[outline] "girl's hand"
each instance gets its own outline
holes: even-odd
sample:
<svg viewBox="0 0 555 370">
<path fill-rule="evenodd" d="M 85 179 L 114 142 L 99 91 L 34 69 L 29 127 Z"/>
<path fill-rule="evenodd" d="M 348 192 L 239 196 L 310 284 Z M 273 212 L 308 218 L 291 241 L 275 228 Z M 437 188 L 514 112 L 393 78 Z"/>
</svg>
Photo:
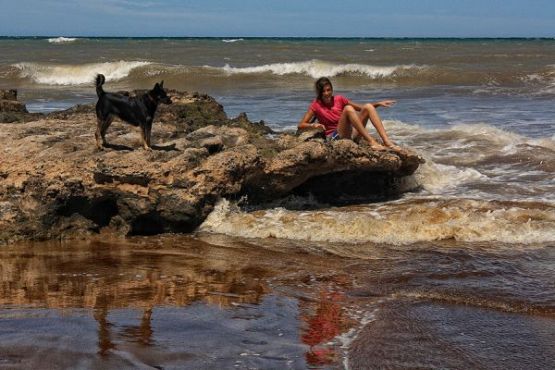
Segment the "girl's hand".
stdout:
<svg viewBox="0 0 555 370">
<path fill-rule="evenodd" d="M 325 130 L 325 126 L 323 124 L 317 123 L 311 123 L 311 128 L 319 129 L 324 130 Z"/>
<path fill-rule="evenodd" d="M 377 106 L 382 107 L 389 107 L 393 106 L 396 102 L 395 100 L 382 100 L 384 101 L 379 101 L 377 104 Z"/>
</svg>

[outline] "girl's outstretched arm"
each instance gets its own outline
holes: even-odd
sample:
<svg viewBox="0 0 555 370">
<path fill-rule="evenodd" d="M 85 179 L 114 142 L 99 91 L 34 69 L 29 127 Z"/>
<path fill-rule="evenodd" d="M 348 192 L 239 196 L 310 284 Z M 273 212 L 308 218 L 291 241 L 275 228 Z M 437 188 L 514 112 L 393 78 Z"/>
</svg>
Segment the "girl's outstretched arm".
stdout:
<svg viewBox="0 0 555 370">
<path fill-rule="evenodd" d="M 395 100 L 384 100 L 372 103 L 371 103 L 375 108 L 382 107 L 389 107 L 393 106 L 396 102 Z M 349 100 L 347 105 L 351 105 L 357 111 L 361 111 L 363 107 L 364 106 Z"/>
<path fill-rule="evenodd" d="M 396 100 L 381 100 L 383 101 L 379 101 L 371 104 L 376 108 L 379 107 L 389 107 L 393 106 L 396 102 Z"/>
</svg>

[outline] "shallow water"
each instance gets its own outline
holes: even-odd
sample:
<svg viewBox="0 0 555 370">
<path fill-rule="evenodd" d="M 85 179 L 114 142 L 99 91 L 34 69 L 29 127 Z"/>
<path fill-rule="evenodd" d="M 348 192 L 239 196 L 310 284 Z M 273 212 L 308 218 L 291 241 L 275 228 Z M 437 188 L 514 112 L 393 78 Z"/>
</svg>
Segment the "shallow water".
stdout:
<svg viewBox="0 0 555 370">
<path fill-rule="evenodd" d="M 544 369 L 555 366 L 555 286 L 554 282 L 555 248 L 495 248 L 477 245 L 413 245 L 409 247 L 385 247 L 378 245 L 363 245 L 363 249 L 373 249 L 372 256 L 355 257 L 356 247 L 345 245 L 294 243 L 281 240 L 244 240 L 210 234 L 200 234 L 195 237 L 171 236 L 134 238 L 124 242 L 55 242 L 9 246 L 0 251 L 1 292 L 0 325 L 0 363 L 9 368 L 96 368 L 152 367 L 163 368 L 332 368 L 345 366 L 351 369 L 424 367 L 429 368 L 465 368 Z"/>
<path fill-rule="evenodd" d="M 212 246 L 195 239 L 176 237 L 169 241 L 154 239 L 121 244 L 96 242 L 54 243 L 13 246 L 2 249 L 1 268 L 2 286 L 0 317 L 0 364 L 12 368 L 120 368 L 128 367 L 189 368 L 277 367 L 282 368 L 301 368 L 305 366 L 304 353 L 308 350 L 299 340 L 300 323 L 298 301 L 270 290 L 267 279 L 274 271 L 269 268 L 267 258 L 254 265 L 248 260 L 261 253 L 256 251 L 244 256 L 240 247 L 226 248 Z"/>
</svg>

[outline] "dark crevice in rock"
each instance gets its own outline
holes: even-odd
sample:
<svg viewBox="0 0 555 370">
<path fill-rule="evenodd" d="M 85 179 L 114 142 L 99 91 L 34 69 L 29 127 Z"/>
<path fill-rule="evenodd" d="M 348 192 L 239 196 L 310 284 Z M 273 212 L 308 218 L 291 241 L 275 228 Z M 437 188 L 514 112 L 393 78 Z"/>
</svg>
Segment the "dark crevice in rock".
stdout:
<svg viewBox="0 0 555 370">
<path fill-rule="evenodd" d="M 128 236 L 140 235 L 142 236 L 155 235 L 170 232 L 188 233 L 193 231 L 197 225 L 188 220 L 184 221 L 170 220 L 164 217 L 159 212 L 149 212 L 149 213 L 138 216 L 131 223 L 131 229 Z"/>
<path fill-rule="evenodd" d="M 313 210 L 337 206 L 361 204 L 399 199 L 404 193 L 420 191 L 421 188 L 413 176 L 397 176 L 389 172 L 374 172 L 344 171 L 313 177 L 289 192 L 280 196 L 265 188 L 248 185 L 243 187 L 242 191 L 234 197 L 227 197 L 227 199 L 238 201 L 244 199 L 240 207 L 248 211 L 262 209 L 280 207 L 297 210 Z"/>
<path fill-rule="evenodd" d="M 335 205 L 340 205 L 373 202 L 396 199 L 405 192 L 418 190 L 418 186 L 413 176 L 407 176 L 399 177 L 387 172 L 374 172 L 344 171 L 346 172 L 333 173 L 315 177 L 310 179 L 292 191 L 292 194 L 303 196 L 311 195 L 319 202 Z"/>
<path fill-rule="evenodd" d="M 95 223 L 99 227 L 108 226 L 112 217 L 118 214 L 118 207 L 115 199 L 109 198 L 90 199 L 86 197 L 77 196 L 75 197 L 71 197 L 65 200 L 64 204 L 58 208 L 57 213 L 60 216 L 65 217 L 69 217 L 74 214 L 79 214 Z"/>
<path fill-rule="evenodd" d="M 163 220 L 158 213 L 154 212 L 150 212 L 152 213 L 145 214 L 138 217 L 131 223 L 131 228 L 130 235 L 154 235 L 158 234 L 163 233 L 165 228 Z"/>
</svg>

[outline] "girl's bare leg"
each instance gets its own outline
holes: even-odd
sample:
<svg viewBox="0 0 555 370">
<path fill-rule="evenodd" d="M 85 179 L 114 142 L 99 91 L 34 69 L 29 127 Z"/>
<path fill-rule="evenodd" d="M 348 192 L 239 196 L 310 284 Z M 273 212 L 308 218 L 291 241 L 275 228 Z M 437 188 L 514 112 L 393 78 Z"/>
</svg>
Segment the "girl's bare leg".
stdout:
<svg viewBox="0 0 555 370">
<path fill-rule="evenodd" d="M 390 147 L 397 147 L 389 138 L 386 132 L 382 122 L 375 107 L 371 104 L 365 104 L 359 114 L 360 121 L 366 126 L 368 120 L 370 120 L 381 138 L 385 146 Z"/>
<path fill-rule="evenodd" d="M 361 136 L 370 143 L 370 146 L 374 149 L 379 149 L 383 148 L 368 132 L 365 127 L 366 121 L 362 122 L 359 115 L 353 107 L 348 104 L 344 109 L 338 125 L 338 133 L 341 138 L 351 138 L 353 133 L 353 127 L 356 131 L 356 134 Z"/>
</svg>

